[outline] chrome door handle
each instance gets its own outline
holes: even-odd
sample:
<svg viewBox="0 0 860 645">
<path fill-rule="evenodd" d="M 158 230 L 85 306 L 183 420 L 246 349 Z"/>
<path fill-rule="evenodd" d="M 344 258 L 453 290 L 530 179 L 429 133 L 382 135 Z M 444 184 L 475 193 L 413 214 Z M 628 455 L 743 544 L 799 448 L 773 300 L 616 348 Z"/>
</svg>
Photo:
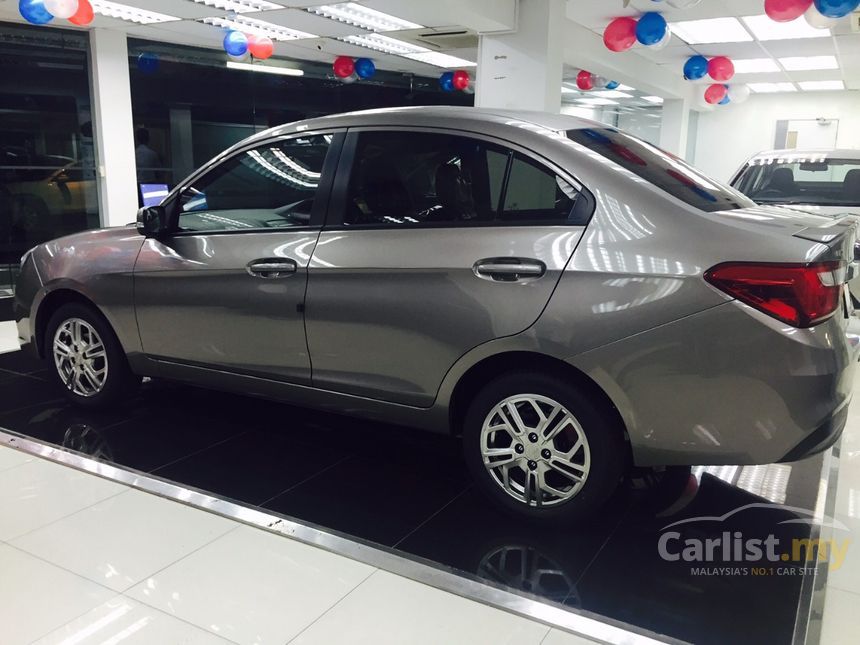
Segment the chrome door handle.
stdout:
<svg viewBox="0 0 860 645">
<path fill-rule="evenodd" d="M 546 272 L 546 265 L 539 260 L 515 258 L 495 258 L 480 260 L 473 265 L 473 271 L 477 277 L 488 280 L 510 282 L 541 278 Z"/>
<path fill-rule="evenodd" d="M 295 274 L 298 268 L 297 264 L 294 260 L 274 259 L 261 259 L 250 262 L 246 268 L 248 273 L 253 276 L 268 279 L 273 279 L 285 277 Z"/>
</svg>

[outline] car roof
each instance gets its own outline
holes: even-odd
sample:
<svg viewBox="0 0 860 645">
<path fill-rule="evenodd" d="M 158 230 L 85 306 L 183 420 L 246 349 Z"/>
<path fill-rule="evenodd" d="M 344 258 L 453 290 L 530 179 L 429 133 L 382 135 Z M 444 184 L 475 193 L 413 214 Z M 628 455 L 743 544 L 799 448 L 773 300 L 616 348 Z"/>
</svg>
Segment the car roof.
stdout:
<svg viewBox="0 0 860 645">
<path fill-rule="evenodd" d="M 815 157 L 823 157 L 827 159 L 839 159 L 860 160 L 860 149 L 784 149 L 780 150 L 763 151 L 751 157 L 751 161 L 755 160 L 773 158 L 787 158 L 791 159 Z"/>
</svg>

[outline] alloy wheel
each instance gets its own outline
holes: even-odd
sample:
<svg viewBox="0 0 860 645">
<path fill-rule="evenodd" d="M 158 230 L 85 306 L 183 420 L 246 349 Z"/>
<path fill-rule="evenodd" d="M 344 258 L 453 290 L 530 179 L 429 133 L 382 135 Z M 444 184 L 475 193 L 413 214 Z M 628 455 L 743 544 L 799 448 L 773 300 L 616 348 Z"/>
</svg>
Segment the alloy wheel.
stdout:
<svg viewBox="0 0 860 645">
<path fill-rule="evenodd" d="M 53 353 L 56 369 L 64 385 L 76 395 L 87 398 L 97 395 L 104 389 L 108 376 L 108 363 L 105 345 L 93 326 L 79 318 L 72 318 L 63 322 L 56 330 L 53 341 Z"/>
</svg>

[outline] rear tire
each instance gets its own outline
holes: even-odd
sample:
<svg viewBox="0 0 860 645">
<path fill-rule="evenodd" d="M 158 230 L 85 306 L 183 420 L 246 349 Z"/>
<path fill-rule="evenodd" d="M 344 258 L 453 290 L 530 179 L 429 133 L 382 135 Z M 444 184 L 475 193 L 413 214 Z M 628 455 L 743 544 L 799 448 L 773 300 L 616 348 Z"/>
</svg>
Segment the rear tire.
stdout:
<svg viewBox="0 0 860 645">
<path fill-rule="evenodd" d="M 476 395 L 467 412 L 464 423 L 463 443 L 465 459 L 478 487 L 500 508 L 521 518 L 542 522 L 565 523 L 584 518 L 605 503 L 619 485 L 627 463 L 627 452 L 620 423 L 615 416 L 566 381 L 543 373 L 530 372 L 504 375 L 489 383 Z"/>
<path fill-rule="evenodd" d="M 92 307 L 78 303 L 71 303 L 62 306 L 55 312 L 48 323 L 44 340 L 45 353 L 52 367 L 51 372 L 56 381 L 63 389 L 68 399 L 77 405 L 91 409 L 113 406 L 126 400 L 141 382 L 140 378 L 132 373 L 123 349 L 111 327 L 101 314 Z"/>
</svg>

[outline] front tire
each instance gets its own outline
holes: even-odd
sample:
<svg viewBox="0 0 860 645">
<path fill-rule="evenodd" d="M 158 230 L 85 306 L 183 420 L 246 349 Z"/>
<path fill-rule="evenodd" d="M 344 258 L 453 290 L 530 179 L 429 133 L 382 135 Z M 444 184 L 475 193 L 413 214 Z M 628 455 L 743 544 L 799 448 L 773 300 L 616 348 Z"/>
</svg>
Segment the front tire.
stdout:
<svg viewBox="0 0 860 645">
<path fill-rule="evenodd" d="M 44 342 L 45 353 L 51 363 L 53 376 L 64 390 L 68 399 L 77 405 L 88 408 L 108 407 L 124 401 L 140 383 L 140 379 L 131 372 L 123 349 L 110 326 L 100 313 L 85 304 L 71 303 L 59 308 L 51 318 L 47 326 Z"/>
<path fill-rule="evenodd" d="M 463 438 L 465 458 L 478 487 L 499 507 L 522 518 L 540 521 L 563 523 L 583 518 L 605 503 L 619 485 L 627 463 L 623 432 L 616 417 L 566 381 L 543 373 L 514 373 L 502 376 L 488 384 L 477 395 L 466 413 Z"/>
</svg>

